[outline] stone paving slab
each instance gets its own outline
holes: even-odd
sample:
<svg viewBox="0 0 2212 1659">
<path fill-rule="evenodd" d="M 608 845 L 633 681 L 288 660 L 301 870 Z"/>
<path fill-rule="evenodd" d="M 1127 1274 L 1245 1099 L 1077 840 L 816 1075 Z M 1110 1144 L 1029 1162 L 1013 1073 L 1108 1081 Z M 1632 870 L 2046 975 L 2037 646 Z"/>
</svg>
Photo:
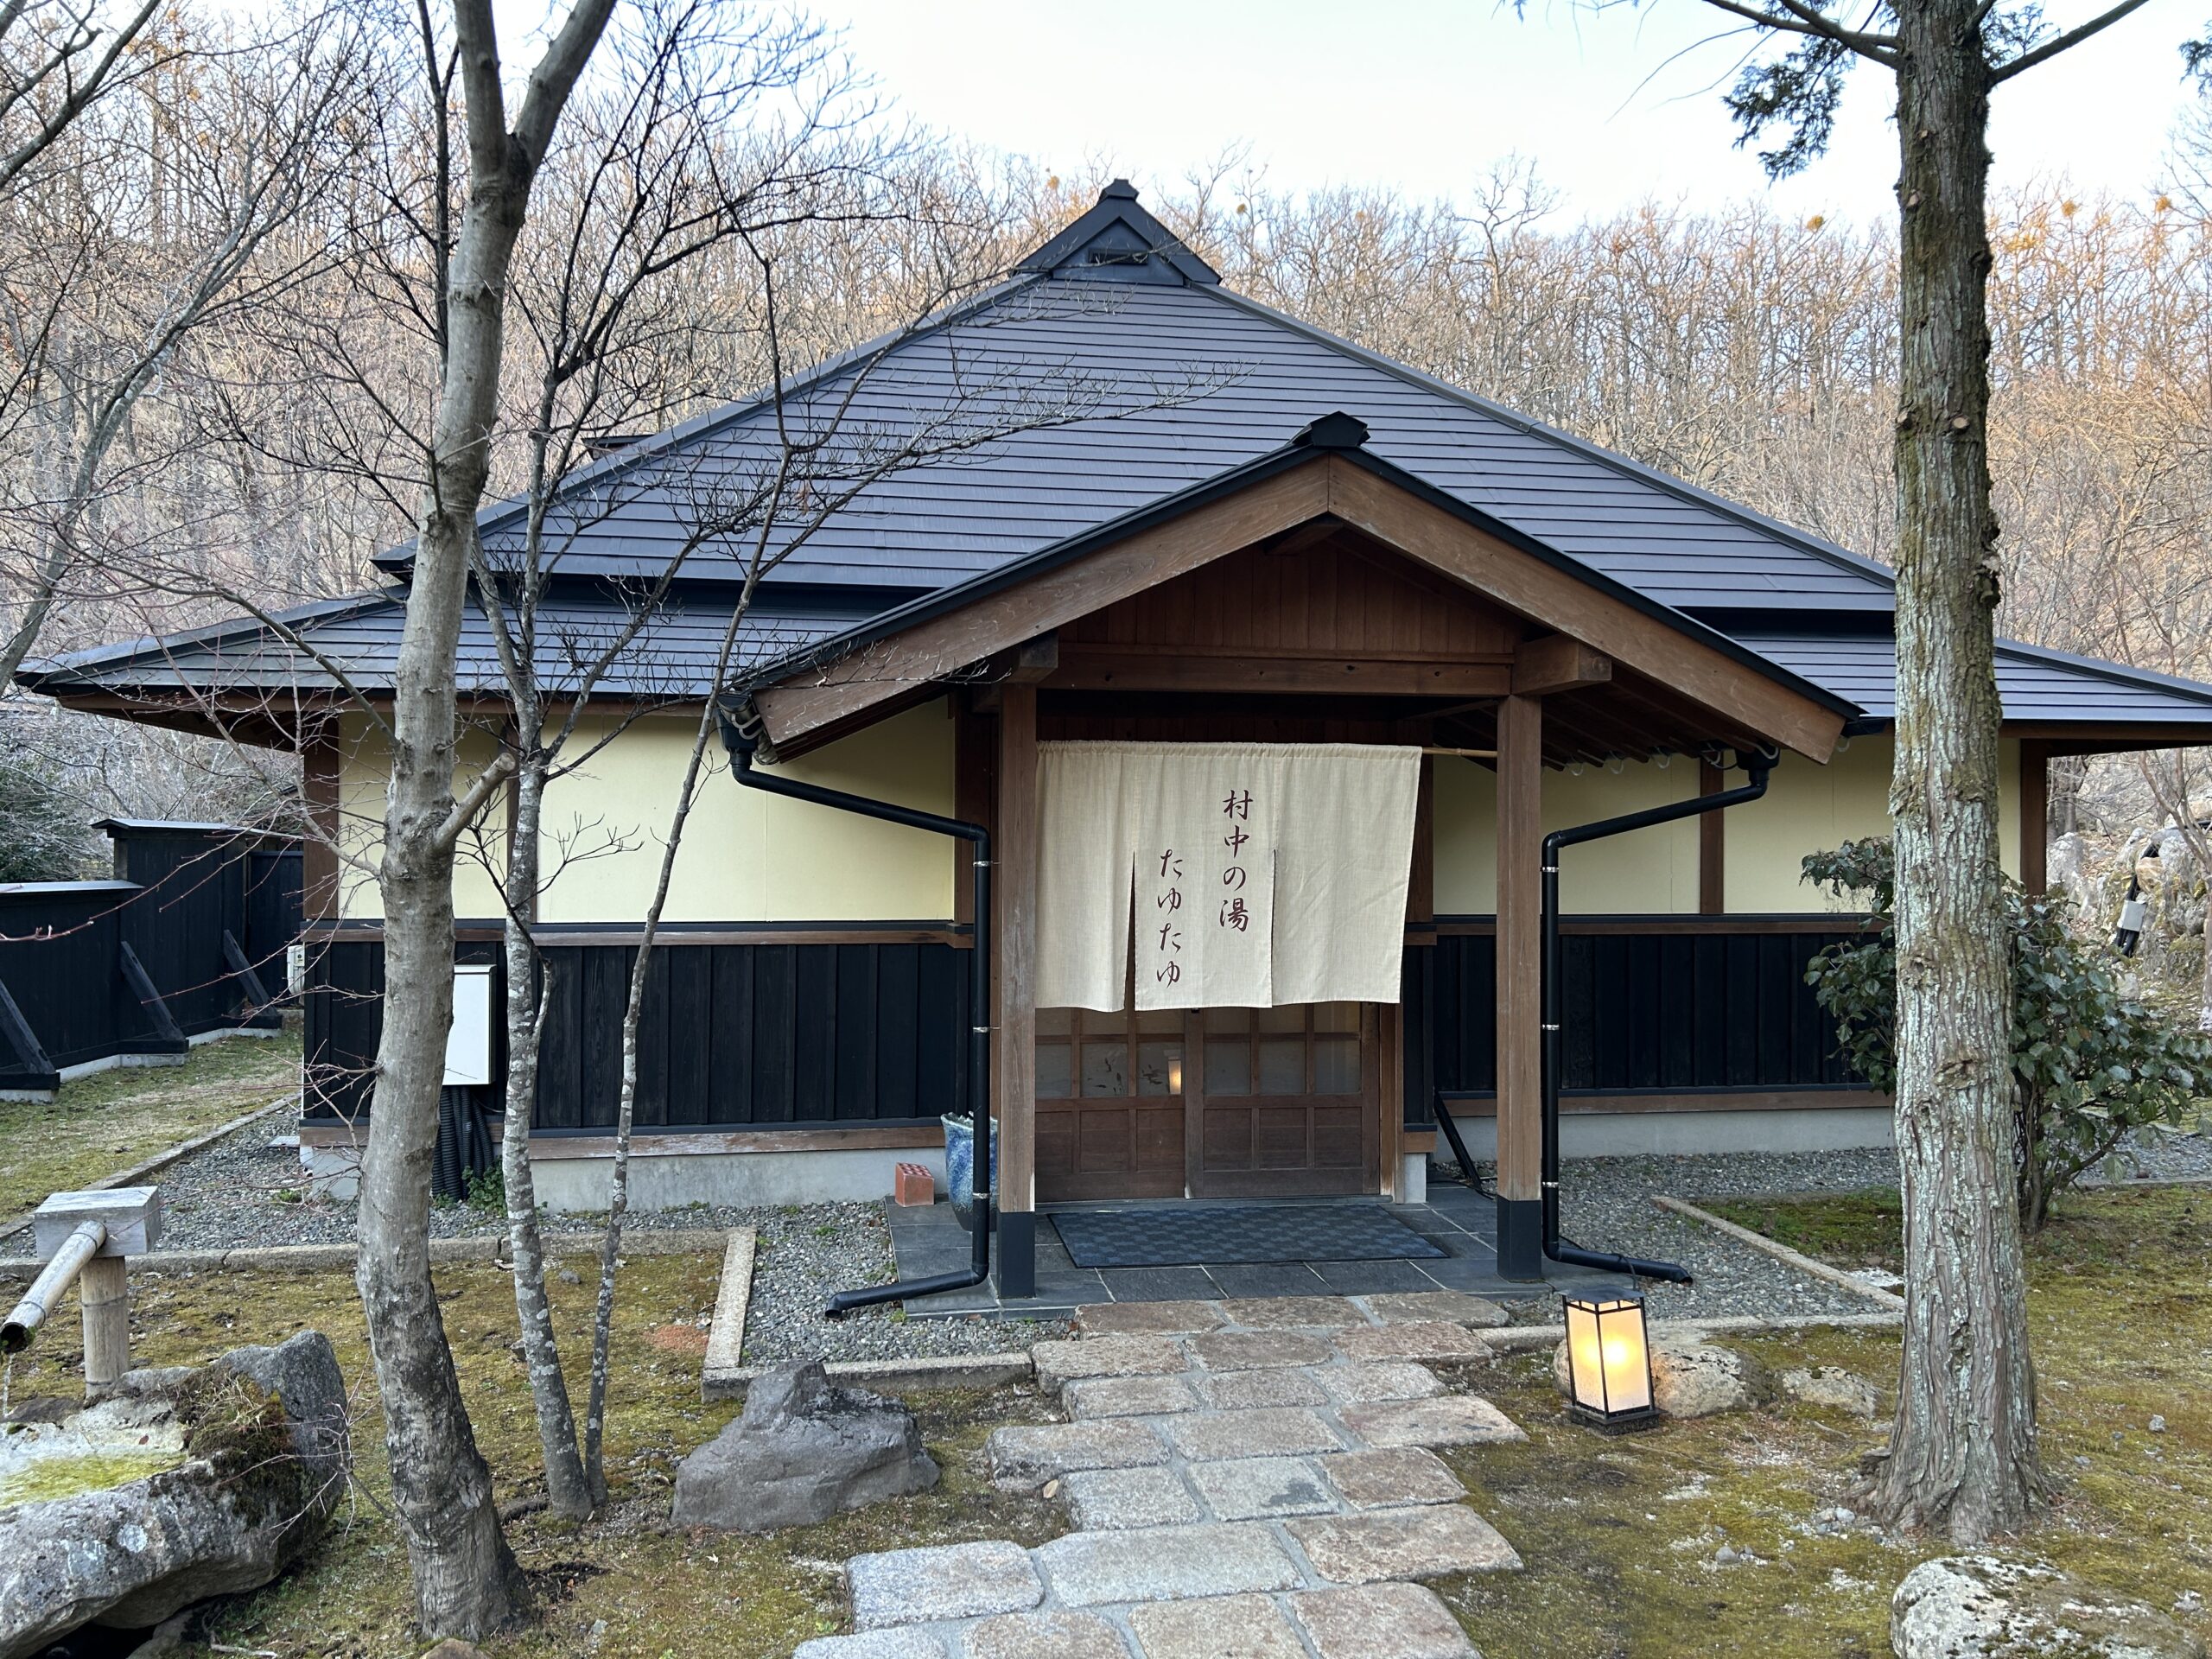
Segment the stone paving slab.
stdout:
<svg viewBox="0 0 2212 1659">
<path fill-rule="evenodd" d="M 1082 1531 L 1112 1530 L 1198 1523 L 1205 1518 L 1183 1481 L 1170 1469 L 1153 1467 L 1081 1471 L 1066 1477 L 1062 1489 L 1072 1525 Z"/>
<path fill-rule="evenodd" d="M 1453 1289 L 1427 1292 L 1378 1294 L 1358 1298 L 1372 1318 L 1382 1324 L 1447 1322 L 1467 1326 L 1492 1327 L 1508 1324 L 1510 1317 L 1505 1308 L 1496 1301 Z"/>
<path fill-rule="evenodd" d="M 1351 1516 L 1309 1517 L 1284 1522 L 1322 1579 L 1347 1585 L 1522 1567 L 1522 1560 L 1494 1528 L 1463 1504 L 1398 1510 L 1378 1510 Z"/>
<path fill-rule="evenodd" d="M 1313 1461 L 1290 1457 L 1267 1457 L 1192 1465 L 1186 1478 L 1218 1521 L 1239 1521 L 1332 1512 L 1338 1508 L 1338 1498 Z"/>
<path fill-rule="evenodd" d="M 1426 1367 L 1408 1361 L 1373 1361 L 1315 1368 L 1311 1374 L 1314 1382 L 1334 1400 L 1342 1403 L 1366 1403 L 1425 1399 L 1445 1393 L 1445 1383 Z"/>
<path fill-rule="evenodd" d="M 1342 1443 L 1332 1428 L 1311 1410 L 1293 1408 L 1200 1413 L 1166 1420 L 1162 1425 L 1177 1453 L 1194 1462 L 1270 1456 L 1287 1456 L 1342 1450 Z"/>
<path fill-rule="evenodd" d="M 1071 1417 L 1080 1420 L 1140 1415 L 1158 1415 L 1194 1409 L 1199 1402 L 1190 1384 L 1179 1376 L 1140 1376 L 1084 1378 L 1068 1382 L 1063 1389 L 1062 1400 Z"/>
<path fill-rule="evenodd" d="M 1488 1360 L 1491 1351 L 1484 1340 L 1459 1325 L 1442 1321 L 1419 1321 L 1378 1326 L 1358 1326 L 1336 1332 L 1335 1345 L 1346 1358 L 1355 1360 L 1400 1360 L 1428 1363 L 1472 1363 Z"/>
<path fill-rule="evenodd" d="M 1143 1605 L 1132 1609 L 1127 1618 L 1147 1659 L 1308 1659 L 1307 1652 L 1287 1620 L 1269 1599 L 1256 1595 L 1238 1595 Z"/>
<path fill-rule="evenodd" d="M 1220 1332 L 1188 1338 L 1188 1351 L 1200 1365 L 1211 1371 L 1300 1367 L 1325 1363 L 1332 1357 L 1329 1344 L 1319 1338 L 1289 1331 Z"/>
<path fill-rule="evenodd" d="M 1037 1548 L 1033 1556 L 1058 1599 L 1071 1606 L 1085 1607 L 1119 1603 L 1170 1601 L 1300 1587 L 1303 1577 L 1265 1523 L 1251 1522 L 1152 1529 L 1138 1531 L 1069 1534 Z"/>
<path fill-rule="evenodd" d="M 943 1641 L 928 1632 L 893 1628 L 846 1636 L 815 1638 L 798 1644 L 792 1659 L 947 1659 L 948 1650 Z"/>
<path fill-rule="evenodd" d="M 1197 1377 L 1193 1384 L 1208 1406 L 1217 1409 L 1237 1410 L 1327 1404 L 1330 1396 L 1307 1370 L 1296 1368 L 1274 1368 L 1218 1372 Z"/>
<path fill-rule="evenodd" d="M 1086 1339 L 1040 1341 L 1031 1350 L 1039 1389 L 1048 1395 L 1056 1395 L 1066 1382 L 1084 1377 L 1179 1374 L 1186 1369 L 1186 1360 L 1175 1341 L 1158 1335 L 1111 1335 Z"/>
<path fill-rule="evenodd" d="M 1003 1427 L 993 1431 L 985 1444 L 995 1485 L 1005 1491 L 1035 1491 L 1051 1479 L 1080 1471 L 1124 1468 L 1165 1464 L 1169 1448 L 1156 1431 L 1135 1419 L 1116 1419 L 1064 1424 Z"/>
<path fill-rule="evenodd" d="M 1344 1405 L 1338 1415 L 1351 1434 L 1371 1446 L 1462 1446 L 1526 1440 L 1526 1433 L 1489 1402 L 1474 1395 L 1446 1395 L 1422 1401 Z"/>
<path fill-rule="evenodd" d="M 1297 1593 L 1289 1598 L 1290 1607 L 1319 1659 L 1474 1659 L 1475 1652 L 1457 1620 L 1433 1592 L 1415 1584 L 1377 1583 L 1361 1586 Z"/>
<path fill-rule="evenodd" d="M 1011 1541 L 995 1541 L 907 1549 L 855 1556 L 847 1565 L 855 1629 L 861 1631 L 1032 1609 L 1042 1600 L 1045 1589 L 1027 1552 Z"/>
<path fill-rule="evenodd" d="M 1118 1631 L 1107 1620 L 1094 1614 L 1056 1611 L 1001 1615 L 986 1620 L 969 1630 L 962 1652 L 963 1659 L 1128 1659 L 1128 1650 Z"/>
<path fill-rule="evenodd" d="M 1117 1334 L 1182 1334 L 1212 1330 L 1226 1323 L 1226 1316 L 1219 1304 L 1209 1301 L 1161 1301 L 1146 1302 L 1086 1304 L 1075 1310 L 1073 1326 L 1083 1338 Z"/>
<path fill-rule="evenodd" d="M 1224 1301 L 1222 1307 L 1229 1323 L 1253 1329 L 1294 1327 L 1332 1328 L 1363 1323 L 1361 1313 L 1344 1298 L 1338 1296 L 1288 1296 L 1239 1298 Z"/>
<path fill-rule="evenodd" d="M 1423 1446 L 1409 1446 L 1363 1450 L 1319 1459 L 1316 1465 L 1346 1504 L 1358 1510 L 1459 1502 L 1466 1494 L 1462 1482 L 1448 1465 Z"/>
</svg>

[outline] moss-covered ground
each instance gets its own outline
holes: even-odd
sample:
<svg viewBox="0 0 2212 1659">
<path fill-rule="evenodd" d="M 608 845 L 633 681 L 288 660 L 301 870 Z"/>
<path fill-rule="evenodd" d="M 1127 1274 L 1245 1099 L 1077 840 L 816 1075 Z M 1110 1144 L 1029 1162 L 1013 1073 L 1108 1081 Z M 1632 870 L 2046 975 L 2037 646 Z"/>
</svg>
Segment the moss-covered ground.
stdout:
<svg viewBox="0 0 2212 1659">
<path fill-rule="evenodd" d="M 666 1529 L 672 1465 L 737 1414 L 734 1403 L 702 1403 L 698 1389 L 702 1325 L 713 1306 L 721 1256 L 719 1249 L 691 1255 L 628 1259 L 618 1296 L 607 1465 L 613 1503 L 586 1526 L 531 1513 L 507 1529 L 538 1599 L 533 1624 L 486 1647 L 494 1659 L 594 1654 L 610 1659 L 782 1656 L 804 1638 L 843 1628 L 842 1562 L 861 1551 L 999 1536 L 1039 1542 L 1062 1529 L 1056 1506 L 995 1493 L 976 1476 L 974 1454 L 997 1421 L 1036 1420 L 1039 1403 L 1027 1390 L 915 1396 L 925 1438 L 944 1470 L 944 1482 L 931 1494 L 766 1538 Z M 346 1516 L 303 1568 L 263 1592 L 227 1605 L 193 1653 L 256 1651 L 296 1659 L 385 1659 L 423 1651 L 410 1629 L 405 1553 L 388 1514 L 381 1421 L 353 1283 L 346 1274 L 162 1275 L 133 1275 L 133 1357 L 138 1364 L 197 1363 L 241 1343 L 277 1341 L 309 1325 L 331 1336 L 356 1401 L 357 1493 Z M 504 1504 L 542 1491 L 536 1433 L 524 1370 L 517 1354 L 512 1276 L 493 1267 L 439 1268 L 443 1316 L 478 1439 Z M 14 1367 L 15 1400 L 73 1392 L 82 1375 L 73 1308 Z M 595 1274 L 579 1259 L 580 1284 L 552 1283 L 573 1392 L 582 1406 Z"/>
<path fill-rule="evenodd" d="M 1467 1377 L 1529 1431 L 1528 1444 L 1452 1452 L 1474 1503 L 1525 1556 L 1527 1571 L 1440 1584 L 1484 1653 L 1523 1659 L 1758 1655 L 1763 1659 L 1884 1654 L 1889 1592 L 1915 1560 L 1946 1549 L 1941 1541 L 1817 1526 L 1815 1512 L 1852 1504 L 1859 1459 L 1884 1442 L 1887 1423 L 1790 1402 L 1611 1440 L 1567 1423 L 1548 1378 L 1548 1355 L 1509 1358 Z M 698 1399 L 698 1331 L 715 1296 L 717 1255 L 631 1261 L 619 1306 L 609 1465 L 616 1501 L 604 1518 L 582 1527 L 533 1514 L 509 1529 L 539 1595 L 535 1623 L 487 1646 L 494 1659 L 653 1659 L 698 1654 L 779 1659 L 805 1637 L 843 1628 L 839 1563 L 857 1551 L 988 1537 L 1040 1541 L 1062 1524 L 1052 1505 L 994 1493 L 977 1474 L 975 1454 L 995 1422 L 1037 1420 L 1041 1405 L 1024 1390 L 917 1399 L 925 1435 L 947 1476 L 938 1492 L 766 1539 L 666 1529 L 671 1465 L 734 1414 Z M 2020 1544 L 2109 1589 L 2170 1609 L 2186 1591 L 2212 1591 L 2212 1193 L 2165 1188 L 2070 1198 L 2031 1251 L 2031 1304 L 2054 1508 Z M 350 1516 L 302 1572 L 223 1611 L 207 1637 L 225 1648 L 303 1659 L 412 1655 L 405 1557 L 385 1513 L 379 1425 L 351 1281 L 340 1274 L 137 1280 L 133 1339 L 143 1361 L 180 1363 L 312 1325 L 332 1334 L 359 1397 L 359 1495 Z M 531 1495 L 538 1459 L 506 1274 L 474 1266 L 440 1270 L 445 1315 L 479 1436 L 505 1502 Z M 1890 1259 L 1896 1249 L 1893 1200 L 1833 1197 L 1715 1207 L 1850 1266 Z M 1897 1357 L 1892 1334 L 1818 1331 L 1739 1342 L 1773 1371 L 1819 1363 L 1847 1367 L 1881 1388 L 1885 1414 Z M 75 1372 L 69 1320 L 16 1366 L 16 1395 L 63 1389 Z M 573 1364 L 580 1362 L 591 1285 L 554 1286 Z M 1748 1560 L 1716 1560 L 1723 1544 Z"/>
<path fill-rule="evenodd" d="M 30 1211 L 53 1192 L 75 1190 L 296 1091 L 302 1049 L 296 1032 L 278 1038 L 226 1038 L 194 1048 L 178 1065 L 118 1067 L 63 1084 L 52 1102 L 0 1102 L 0 1219 Z"/>
<path fill-rule="evenodd" d="M 1884 1538 L 1871 1528 L 1820 1530 L 1815 1511 L 1852 1504 L 1858 1459 L 1885 1442 L 1897 1349 L 1889 1334 L 1814 1332 L 1730 1343 L 1776 1370 L 1816 1364 L 1844 1365 L 1881 1388 L 1883 1415 L 1872 1421 L 1790 1403 L 1608 1440 L 1565 1421 L 1542 1354 L 1498 1367 L 1479 1385 L 1531 1433 L 1528 1445 L 1452 1454 L 1475 1503 L 1529 1560 L 1527 1573 L 1455 1584 L 1447 1592 L 1484 1653 L 1600 1659 L 1611 1656 L 1758 1655 L 1763 1659 L 1887 1654 L 1887 1596 L 1912 1563 L 1948 1548 L 1940 1540 Z M 2086 1193 L 2063 1201 L 2050 1227 L 2030 1244 L 2031 1317 L 2041 1384 L 2042 1444 L 2056 1498 L 2046 1518 L 2017 1543 L 2109 1589 L 2169 1610 L 2185 1592 L 2212 1592 L 2212 1192 L 2171 1188 Z M 1894 1192 L 1712 1204 L 1709 1208 L 1844 1266 L 1895 1265 L 1900 1249 Z M 2212 1639 L 2212 1623 L 2201 1611 L 2183 1620 Z M 1751 1562 L 1716 1562 L 1723 1543 Z"/>
</svg>

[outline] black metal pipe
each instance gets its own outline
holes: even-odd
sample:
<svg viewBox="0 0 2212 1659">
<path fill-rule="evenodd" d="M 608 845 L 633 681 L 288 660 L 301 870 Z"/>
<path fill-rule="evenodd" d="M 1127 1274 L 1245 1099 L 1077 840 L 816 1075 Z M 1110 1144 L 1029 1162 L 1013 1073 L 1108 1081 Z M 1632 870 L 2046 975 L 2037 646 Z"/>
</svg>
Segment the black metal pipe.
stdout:
<svg viewBox="0 0 2212 1659">
<path fill-rule="evenodd" d="M 1473 1098 L 1482 1091 L 1440 1090 L 1434 1092 L 1433 1107 L 1437 1121 L 1461 1169 L 1468 1186 L 1479 1193 L 1483 1189 L 1476 1167 L 1450 1111 L 1449 1103 L 1454 1098 Z"/>
<path fill-rule="evenodd" d="M 758 771 L 753 766 L 757 742 L 725 709 L 720 719 L 723 741 L 732 758 L 734 777 L 741 786 L 968 842 L 976 849 L 972 863 L 974 935 L 970 963 L 969 1103 L 973 1126 L 971 1265 L 968 1270 L 834 1293 L 825 1304 L 825 1315 L 836 1319 L 861 1307 L 973 1287 L 989 1278 L 993 1222 L 989 1099 L 990 899 L 990 832 L 981 824 L 914 810 Z"/>
<path fill-rule="evenodd" d="M 1543 1255 L 1551 1261 L 1681 1284 L 1692 1283 L 1692 1274 L 1678 1264 L 1586 1249 L 1562 1241 L 1560 1235 L 1560 1182 L 1559 1116 L 1562 1056 L 1559 880 L 1559 855 L 1565 848 L 1723 810 L 1763 798 L 1778 755 L 1770 751 L 1739 758 L 1750 780 L 1738 788 L 1553 831 L 1542 842 L 1542 919 L 1541 956 L 1541 1241 Z"/>
</svg>

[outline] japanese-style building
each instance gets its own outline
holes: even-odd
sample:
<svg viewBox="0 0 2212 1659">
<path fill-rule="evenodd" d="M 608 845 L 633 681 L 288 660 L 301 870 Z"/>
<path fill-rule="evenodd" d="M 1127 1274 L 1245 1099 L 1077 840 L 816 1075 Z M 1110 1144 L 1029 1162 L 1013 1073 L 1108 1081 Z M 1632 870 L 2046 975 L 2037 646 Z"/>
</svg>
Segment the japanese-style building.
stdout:
<svg viewBox="0 0 2212 1659">
<path fill-rule="evenodd" d="M 887 1195 L 895 1162 L 941 1159 L 941 1117 L 966 1099 L 973 1027 L 988 1025 L 1002 1292 L 1026 1287 L 1032 1216 L 1057 1201 L 1362 1194 L 1419 1199 L 1442 1101 L 1497 1173 L 1502 1250 L 1525 1249 L 1541 1189 L 1542 844 L 1548 832 L 1768 780 L 1758 798 L 1564 851 L 1559 873 L 1560 1100 L 1567 1152 L 1820 1148 L 1885 1142 L 1889 1104 L 1847 1074 L 1803 978 L 1807 958 L 1853 925 L 1800 879 L 1805 855 L 1888 830 L 1893 581 L 1884 566 L 1527 419 L 1236 296 L 1117 184 L 1001 285 L 894 340 L 607 456 L 569 481 L 551 516 L 537 673 L 553 697 L 644 603 L 652 614 L 590 696 L 577 741 L 600 746 L 548 794 L 548 866 L 576 851 L 537 906 L 552 998 L 533 1150 L 548 1202 L 595 1208 L 610 1147 L 627 969 L 702 700 L 720 697 L 736 760 L 703 791 L 677 863 L 645 1033 L 633 1204 L 750 1203 Z M 354 853 L 374 843 L 384 806 L 378 707 L 390 695 L 408 580 L 406 549 L 385 556 L 387 586 L 287 614 L 279 631 L 247 620 L 32 664 L 22 683 L 70 706 L 297 748 L 324 835 Z M 1148 747 L 1203 768 L 1215 754 L 1284 765 L 1273 942 L 1209 970 L 1300 991 L 1296 1001 L 1195 1001 L 1151 964 L 1142 913 L 1185 893 L 1143 885 Z M 2050 756 L 2212 742 L 2212 688 L 2009 642 L 2000 645 L 2005 867 L 2039 887 Z M 306 1142 L 337 1145 L 356 1134 L 378 1024 L 379 897 L 363 865 L 310 849 Z M 713 527 L 775 461 L 777 421 L 832 438 L 769 549 L 727 674 L 719 654 L 760 529 Z M 789 779 L 980 826 L 989 833 L 990 1007 L 971 1005 L 973 843 L 741 784 Z M 500 742 L 504 685 L 485 613 L 472 601 L 458 665 L 473 769 Z M 456 879 L 460 961 L 496 965 L 502 905 L 484 867 L 466 860 Z M 1345 789 L 1299 761 L 1382 752 L 1402 785 Z M 480 518 L 493 564 L 519 558 L 524 508 L 509 501 Z M 1217 862 L 1192 925 L 1262 913 L 1215 898 L 1249 871 Z M 1039 745 L 1121 804 L 1086 819 Z M 1373 864 L 1355 901 L 1335 878 L 1347 846 Z M 495 858 L 505 820 L 495 804 L 480 841 Z M 1088 864 L 1061 843 L 1096 822 Z M 1376 926 L 1395 975 L 1372 983 Z"/>
</svg>

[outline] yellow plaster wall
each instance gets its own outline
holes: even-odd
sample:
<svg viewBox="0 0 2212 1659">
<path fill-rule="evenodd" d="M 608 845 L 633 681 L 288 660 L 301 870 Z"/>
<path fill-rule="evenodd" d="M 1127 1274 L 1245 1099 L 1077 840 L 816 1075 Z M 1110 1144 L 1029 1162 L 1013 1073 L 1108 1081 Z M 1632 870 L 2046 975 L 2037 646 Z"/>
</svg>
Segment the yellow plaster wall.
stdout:
<svg viewBox="0 0 2212 1659">
<path fill-rule="evenodd" d="M 727 757 L 716 741 L 677 858 L 664 918 L 671 921 L 936 920 L 952 915 L 953 854 L 944 838 L 741 788 L 729 776 Z M 539 910 L 544 922 L 635 922 L 643 917 L 654 887 L 674 793 L 694 736 L 690 715 L 636 720 L 548 791 L 540 832 L 547 880 Z M 949 815 L 953 794 L 952 723 L 942 702 L 902 714 L 787 766 L 789 776 Z M 372 860 L 381 823 L 388 750 L 362 720 L 346 726 L 340 784 L 342 834 L 352 854 Z M 496 890 L 474 849 L 465 849 L 455 875 L 456 915 L 483 919 L 502 914 Z M 342 915 L 373 919 L 382 913 L 374 882 L 348 868 L 341 876 Z M 506 820 L 502 798 L 480 836 L 484 855 L 498 859 Z M 613 719 L 586 721 L 569 747 L 579 756 L 617 724 Z M 465 743 L 470 777 L 492 753 L 488 735 Z"/>
<path fill-rule="evenodd" d="M 341 715 L 339 728 L 339 914 L 348 918 L 380 918 L 384 912 L 374 873 L 385 814 L 390 750 L 382 726 L 365 713 Z M 502 791 L 464 841 L 456 861 L 454 897 L 457 916 L 496 917 L 503 912 L 487 865 L 502 858 L 506 823 L 505 795 Z M 489 733 L 468 732 L 463 736 L 455 781 L 456 792 L 468 789 L 497 750 Z"/>
<path fill-rule="evenodd" d="M 1849 839 L 1891 833 L 1888 798 L 1893 749 L 1888 735 L 1856 738 L 1825 766 L 1789 754 L 1771 777 L 1768 795 L 1726 813 L 1726 910 L 1732 913 L 1797 913 L 1838 907 L 1801 880 L 1802 858 Z M 1560 869 L 1564 913 L 1694 913 L 1700 908 L 1697 819 L 1566 851 Z M 1452 757 L 1438 757 L 1435 791 L 1435 906 L 1440 914 L 1488 914 L 1495 912 L 1495 773 Z M 1678 758 L 1667 768 L 1633 764 L 1617 775 L 1602 768 L 1542 774 L 1542 823 L 1547 830 L 1686 798 L 1697 790 L 1696 762 Z M 2005 868 L 2017 876 L 2019 867 L 2019 743 L 2008 738 L 2000 746 L 2000 852 Z"/>
<path fill-rule="evenodd" d="M 715 773 L 705 779 L 683 835 L 664 915 L 668 920 L 721 921 L 939 919 L 952 915 L 953 855 L 945 838 L 743 788 L 731 778 L 719 741 L 712 749 Z M 574 861 L 552 881 L 540 904 L 545 922 L 635 921 L 644 915 L 655 884 L 671 797 L 694 738 L 692 719 L 686 716 L 637 721 L 574 775 L 549 790 L 543 828 L 549 869 L 557 836 L 584 845 L 617 834 L 632 849 L 613 856 Z M 941 814 L 953 811 L 953 728 L 944 703 L 938 701 L 898 715 L 778 769 L 798 779 Z"/>
<path fill-rule="evenodd" d="M 1566 851 L 1560 877 L 1562 912 L 1581 913 L 1694 913 L 1698 908 L 1698 832 L 1695 819 L 1639 831 L 1605 843 Z M 1445 914 L 1491 914 L 1496 910 L 1495 772 L 1485 767 L 1457 757 L 1435 758 L 1435 908 Z M 1665 768 L 1649 763 L 1627 765 L 1618 774 L 1599 766 L 1578 772 L 1547 770 L 1541 778 L 1541 822 L 1545 831 L 1682 799 L 1695 793 L 1699 772 L 1695 760 L 1676 758 Z"/>
</svg>

